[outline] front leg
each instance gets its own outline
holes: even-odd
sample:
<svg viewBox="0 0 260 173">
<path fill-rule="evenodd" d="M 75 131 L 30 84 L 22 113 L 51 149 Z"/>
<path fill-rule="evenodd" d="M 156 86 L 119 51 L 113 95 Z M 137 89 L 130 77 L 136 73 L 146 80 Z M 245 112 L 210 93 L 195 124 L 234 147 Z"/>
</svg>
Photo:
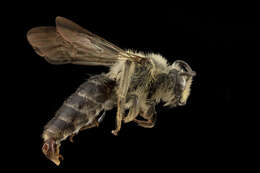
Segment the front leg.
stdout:
<svg viewBox="0 0 260 173">
<path fill-rule="evenodd" d="M 155 104 L 151 104 L 150 108 L 144 113 L 140 114 L 141 117 L 145 119 L 146 120 L 139 120 L 135 118 L 134 121 L 135 122 L 140 126 L 146 128 L 153 128 L 156 122 L 156 118 L 157 114 L 155 110 Z"/>
<path fill-rule="evenodd" d="M 112 134 L 117 135 L 121 128 L 121 127 L 123 116 L 125 109 L 125 101 L 129 86 L 131 81 L 131 77 L 134 72 L 135 65 L 134 62 L 131 62 L 127 60 L 124 64 L 123 70 L 121 75 L 120 78 L 120 82 L 118 92 L 117 110 L 116 121 L 116 129 L 114 130 L 112 130 Z"/>
<path fill-rule="evenodd" d="M 134 123 L 135 122 L 140 126 L 146 128 L 153 128 L 155 126 L 156 120 L 156 114 L 155 114 L 151 116 L 141 116 L 143 117 L 147 120 L 142 120 L 134 119 Z"/>
</svg>

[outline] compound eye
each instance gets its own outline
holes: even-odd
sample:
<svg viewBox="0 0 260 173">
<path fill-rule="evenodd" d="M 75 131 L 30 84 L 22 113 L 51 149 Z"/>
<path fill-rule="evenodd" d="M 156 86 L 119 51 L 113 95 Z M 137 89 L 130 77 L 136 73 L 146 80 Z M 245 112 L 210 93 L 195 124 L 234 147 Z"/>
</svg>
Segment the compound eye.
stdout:
<svg viewBox="0 0 260 173">
<path fill-rule="evenodd" d="M 177 96 L 181 96 L 183 91 L 184 91 L 186 83 L 186 82 L 183 76 L 179 76 L 177 79 L 175 87 L 175 95 Z"/>
</svg>

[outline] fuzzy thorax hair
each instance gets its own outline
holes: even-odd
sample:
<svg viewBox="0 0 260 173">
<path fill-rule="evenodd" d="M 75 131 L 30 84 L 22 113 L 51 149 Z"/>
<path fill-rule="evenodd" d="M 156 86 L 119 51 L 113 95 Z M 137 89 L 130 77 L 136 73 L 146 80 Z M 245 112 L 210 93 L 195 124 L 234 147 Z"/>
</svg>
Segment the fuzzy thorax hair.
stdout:
<svg viewBox="0 0 260 173">
<path fill-rule="evenodd" d="M 184 72 L 184 70 L 178 63 L 174 63 L 170 65 L 164 57 L 159 54 L 138 52 L 130 50 L 127 50 L 127 53 L 136 55 L 141 57 L 150 58 L 150 64 L 144 67 L 138 64 L 135 65 L 135 70 L 131 76 L 132 80 L 131 85 L 129 89 L 132 94 L 135 94 L 143 98 L 148 99 L 148 95 L 150 91 L 153 84 L 155 83 L 156 87 L 153 95 L 153 99 L 157 102 L 164 101 L 166 106 L 171 104 L 171 102 L 175 97 L 174 91 L 172 87 L 175 85 L 171 79 L 167 79 L 169 72 L 174 69 L 180 72 Z M 119 61 L 111 67 L 110 71 L 107 75 L 111 78 L 119 81 L 121 76 L 122 68 L 124 65 L 124 61 Z M 190 94 L 190 89 L 192 82 L 192 77 L 186 77 L 185 84 L 185 88 L 182 94 L 181 98 L 181 102 L 186 103 L 187 100 Z M 164 80 L 160 80 L 159 78 L 164 78 Z M 136 88 L 133 90 L 130 88 Z"/>
</svg>

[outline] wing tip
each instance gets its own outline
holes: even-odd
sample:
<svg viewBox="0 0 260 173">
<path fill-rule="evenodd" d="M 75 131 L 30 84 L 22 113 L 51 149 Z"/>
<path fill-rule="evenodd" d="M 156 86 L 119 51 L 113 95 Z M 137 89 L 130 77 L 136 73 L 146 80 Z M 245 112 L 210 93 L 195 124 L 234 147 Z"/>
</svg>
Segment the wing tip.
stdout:
<svg viewBox="0 0 260 173">
<path fill-rule="evenodd" d="M 31 29 L 27 32 L 26 37 L 29 42 L 31 41 L 31 37 L 33 33 L 35 33 L 36 28 L 33 28 Z"/>
<path fill-rule="evenodd" d="M 69 19 L 59 16 L 57 16 L 56 19 L 56 28 L 59 33 L 64 37 L 65 31 L 65 30 L 68 31 L 73 32 L 71 31 L 76 32 L 83 32 L 83 33 L 87 31 L 82 27 L 76 23 Z"/>
<path fill-rule="evenodd" d="M 58 26 L 65 23 L 74 23 L 72 21 L 66 18 L 61 16 L 57 16 L 55 20 L 56 24 L 56 26 Z"/>
<path fill-rule="evenodd" d="M 26 37 L 28 41 L 30 44 L 34 43 L 36 35 L 42 33 L 56 32 L 56 27 L 50 26 L 38 26 L 40 27 L 35 27 L 30 29 L 26 34 Z"/>
<path fill-rule="evenodd" d="M 56 23 L 62 20 L 67 19 L 61 16 L 57 16 L 55 19 Z"/>
</svg>

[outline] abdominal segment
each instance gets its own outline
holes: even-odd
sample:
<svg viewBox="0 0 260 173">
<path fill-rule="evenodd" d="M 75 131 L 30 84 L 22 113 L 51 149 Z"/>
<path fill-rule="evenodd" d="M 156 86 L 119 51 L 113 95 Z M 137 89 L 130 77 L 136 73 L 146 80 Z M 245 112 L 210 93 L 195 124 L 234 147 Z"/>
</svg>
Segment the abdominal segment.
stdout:
<svg viewBox="0 0 260 173">
<path fill-rule="evenodd" d="M 104 75 L 95 75 L 97 76 L 92 76 L 89 80 L 81 85 L 74 94 L 71 95 L 63 104 L 57 112 L 55 116 L 48 122 L 44 129 L 43 135 L 44 141 L 49 140 L 47 139 L 52 138 L 56 141 L 61 141 L 65 139 L 69 136 L 78 133 L 79 130 L 88 126 L 91 126 L 96 123 L 99 116 L 102 112 L 113 108 L 115 103 L 116 97 L 114 89 L 115 87 L 115 82 Z"/>
</svg>

